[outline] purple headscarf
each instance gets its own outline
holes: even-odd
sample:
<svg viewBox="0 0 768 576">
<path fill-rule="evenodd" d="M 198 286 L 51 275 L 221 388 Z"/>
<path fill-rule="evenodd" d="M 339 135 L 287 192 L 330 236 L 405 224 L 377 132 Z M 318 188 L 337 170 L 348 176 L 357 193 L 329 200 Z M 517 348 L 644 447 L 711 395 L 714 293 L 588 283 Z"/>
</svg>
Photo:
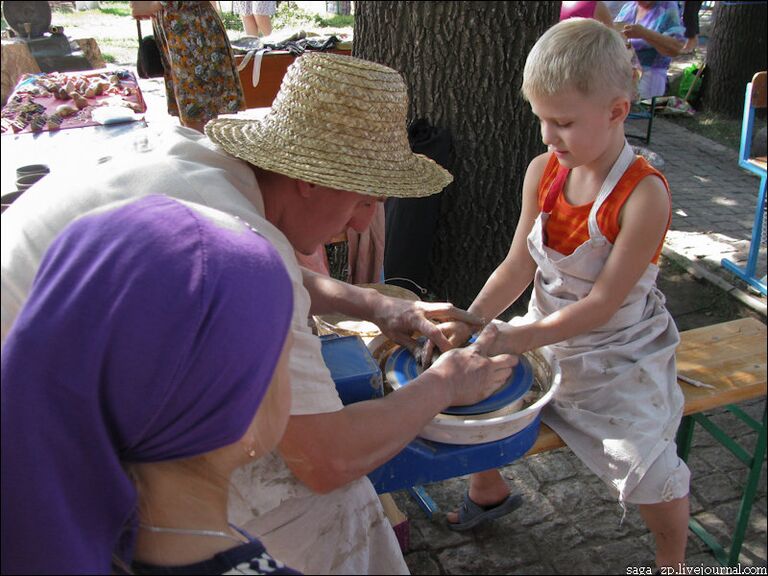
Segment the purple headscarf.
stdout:
<svg viewBox="0 0 768 576">
<path fill-rule="evenodd" d="M 292 316 L 292 285 L 280 257 L 269 242 L 239 221 L 218 213 L 218 223 L 186 205 L 166 197 L 152 196 L 99 213 L 85 216 L 68 226 L 46 252 L 28 299 L 2 349 L 2 573 L 109 573 L 112 555 L 135 512 L 136 492 L 120 463 L 161 461 L 195 456 L 238 441 L 247 430 L 271 380 Z"/>
</svg>

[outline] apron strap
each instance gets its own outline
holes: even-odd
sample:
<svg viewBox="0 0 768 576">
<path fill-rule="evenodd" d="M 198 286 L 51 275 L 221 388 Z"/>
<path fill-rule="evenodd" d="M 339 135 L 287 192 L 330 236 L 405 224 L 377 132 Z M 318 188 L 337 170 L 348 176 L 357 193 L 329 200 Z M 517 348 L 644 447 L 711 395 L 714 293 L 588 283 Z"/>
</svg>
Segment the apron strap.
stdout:
<svg viewBox="0 0 768 576">
<path fill-rule="evenodd" d="M 635 160 L 635 155 L 633 150 L 626 140 L 622 151 L 609 172 L 594 202 L 589 215 L 588 222 L 590 238 L 600 238 L 603 236 L 597 223 L 597 215 L 598 211 L 602 205 L 607 199 L 626 171 L 631 166 Z"/>
<path fill-rule="evenodd" d="M 556 201 L 563 188 L 565 182 L 570 171 L 568 168 L 559 165 L 558 170 L 551 184 L 548 192 L 543 204 L 542 212 L 549 214 L 553 209 Z"/>
</svg>

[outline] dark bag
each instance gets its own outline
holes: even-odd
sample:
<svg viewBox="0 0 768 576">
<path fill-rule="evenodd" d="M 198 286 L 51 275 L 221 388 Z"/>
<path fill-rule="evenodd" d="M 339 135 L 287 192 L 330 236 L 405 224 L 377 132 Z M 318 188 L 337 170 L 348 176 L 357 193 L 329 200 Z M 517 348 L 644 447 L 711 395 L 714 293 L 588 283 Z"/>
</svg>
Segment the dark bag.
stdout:
<svg viewBox="0 0 768 576">
<path fill-rule="evenodd" d="M 153 36 L 142 37 L 141 30 L 141 22 L 137 20 L 137 27 L 139 46 L 137 58 L 137 72 L 140 78 L 147 78 L 162 77 L 164 74 L 164 68 L 159 48 L 155 39 Z"/>
<path fill-rule="evenodd" d="M 414 283 L 421 289 L 429 288 L 429 276 L 433 242 L 440 214 L 442 194 L 436 194 L 423 198 L 388 198 L 385 204 L 385 240 L 384 267 L 385 281 L 389 284 L 400 286 L 414 291 Z M 411 148 L 414 153 L 425 155 L 449 170 L 453 146 L 450 130 L 433 127 L 426 119 L 417 119 L 408 127 L 408 135 Z"/>
</svg>

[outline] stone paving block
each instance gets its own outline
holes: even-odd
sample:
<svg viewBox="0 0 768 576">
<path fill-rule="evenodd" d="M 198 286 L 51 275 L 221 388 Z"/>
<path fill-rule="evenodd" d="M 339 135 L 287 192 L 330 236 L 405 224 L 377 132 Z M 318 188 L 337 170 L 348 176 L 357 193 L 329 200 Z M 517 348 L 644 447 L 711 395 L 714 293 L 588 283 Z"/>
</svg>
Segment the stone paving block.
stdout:
<svg viewBox="0 0 768 576">
<path fill-rule="evenodd" d="M 619 541 L 606 543 L 595 547 L 594 551 L 602 560 L 599 567 L 601 574 L 627 574 L 627 568 L 649 567 L 655 571 L 654 550 L 638 538 L 630 537 Z"/>
<path fill-rule="evenodd" d="M 426 551 L 419 551 L 408 555 L 408 565 L 409 569 L 412 574 L 427 575 L 437 575 L 442 574 L 439 563 L 433 558 L 432 554 Z"/>
<path fill-rule="evenodd" d="M 536 548 L 530 541 L 518 540 L 511 546 L 509 542 L 504 546 L 478 540 L 471 544 L 443 550 L 437 554 L 438 560 L 446 574 L 508 574 L 523 564 L 530 564 L 541 561 L 536 553 Z"/>
<path fill-rule="evenodd" d="M 589 509 L 575 511 L 573 515 L 577 527 L 586 540 L 599 541 L 606 541 L 626 536 L 634 531 L 628 522 L 622 522 L 622 515 L 620 506 L 616 503 L 615 507 L 607 507 L 603 505 Z"/>
<path fill-rule="evenodd" d="M 729 473 L 733 471 L 737 471 L 746 470 L 746 466 L 733 454 L 728 450 L 718 444 L 717 446 L 705 447 L 697 449 L 698 455 L 710 465 L 714 473 L 721 472 Z"/>
<path fill-rule="evenodd" d="M 571 522 L 562 517 L 558 517 L 553 521 L 549 521 L 534 525 L 529 527 L 531 538 L 543 549 L 556 550 L 564 547 L 573 548 L 580 546 L 586 542 L 584 537 L 579 529 Z"/>
<path fill-rule="evenodd" d="M 706 567 L 715 568 L 720 568 L 720 565 L 711 553 L 707 551 L 703 551 L 694 555 L 690 556 L 686 559 L 686 565 L 692 567 L 697 567 L 702 568 Z"/>
<path fill-rule="evenodd" d="M 700 500 L 706 509 L 710 510 L 715 506 L 725 501 L 731 500 L 740 497 L 740 486 L 733 483 L 725 472 L 716 472 L 709 475 L 705 478 L 701 478 L 691 484 L 691 490 Z"/>
<path fill-rule="evenodd" d="M 543 493 L 555 509 L 560 510 L 567 510 L 579 508 L 592 508 L 600 504 L 599 500 L 591 490 L 584 490 L 584 484 L 582 478 L 569 478 L 567 479 L 547 484 L 542 489 Z"/>
<path fill-rule="evenodd" d="M 584 547 L 570 550 L 552 550 L 552 558 L 553 570 L 555 574 L 588 575 L 601 573 L 596 568 L 595 563 L 594 554 L 589 547 Z"/>
<path fill-rule="evenodd" d="M 699 500 L 694 492 L 689 493 L 690 513 L 693 516 L 703 511 L 704 507 Z M 696 482 L 697 474 L 692 473 L 691 479 L 691 483 Z"/>
<path fill-rule="evenodd" d="M 561 512 L 555 508 L 549 498 L 540 492 L 527 489 L 519 490 L 516 486 L 515 491 L 523 495 L 524 504 L 508 516 L 514 516 L 514 520 L 522 526 L 532 526 L 558 515 Z"/>
<path fill-rule="evenodd" d="M 569 460 L 562 453 L 553 453 L 547 454 L 547 458 L 529 458 L 527 463 L 534 476 L 542 483 L 555 482 L 573 477 L 577 472 Z"/>
<path fill-rule="evenodd" d="M 516 574 L 529 575 L 549 575 L 558 573 L 547 563 L 543 563 L 537 564 L 525 565 L 518 568 L 515 572 Z"/>
</svg>

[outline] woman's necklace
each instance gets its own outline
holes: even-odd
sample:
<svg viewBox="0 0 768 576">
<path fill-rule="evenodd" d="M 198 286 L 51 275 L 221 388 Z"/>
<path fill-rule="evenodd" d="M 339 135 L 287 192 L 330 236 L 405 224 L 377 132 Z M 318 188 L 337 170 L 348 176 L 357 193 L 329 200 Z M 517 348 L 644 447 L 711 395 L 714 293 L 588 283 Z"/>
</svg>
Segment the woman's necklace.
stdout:
<svg viewBox="0 0 768 576">
<path fill-rule="evenodd" d="M 158 533 L 172 533 L 184 535 L 203 536 L 208 536 L 224 538 L 232 540 L 242 544 L 247 543 L 242 539 L 223 531 L 186 529 L 176 528 L 160 527 L 139 523 L 139 527 L 148 531 Z"/>
</svg>

